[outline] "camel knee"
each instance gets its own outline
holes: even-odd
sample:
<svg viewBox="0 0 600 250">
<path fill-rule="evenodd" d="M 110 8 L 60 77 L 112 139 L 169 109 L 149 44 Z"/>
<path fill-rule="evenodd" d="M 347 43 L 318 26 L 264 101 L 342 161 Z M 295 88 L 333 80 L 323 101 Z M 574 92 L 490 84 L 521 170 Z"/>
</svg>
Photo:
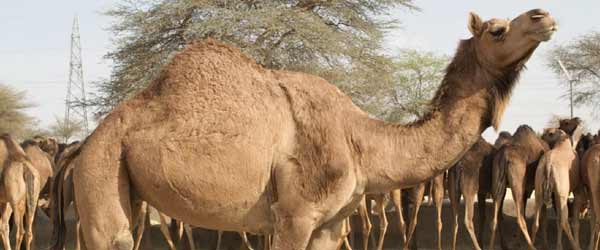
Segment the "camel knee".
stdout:
<svg viewBox="0 0 600 250">
<path fill-rule="evenodd" d="M 372 229 L 372 224 L 370 223 L 365 223 L 363 226 L 363 234 L 365 235 L 369 235 Z"/>
<path fill-rule="evenodd" d="M 389 223 L 388 222 L 386 219 L 382 219 L 380 222 L 380 229 L 384 230 L 387 229 Z"/>
<path fill-rule="evenodd" d="M 118 234 L 117 234 L 112 243 L 112 248 L 110 249 L 123 250 L 132 250 L 134 246 L 134 243 L 132 235 L 130 231 L 126 230 L 122 231 Z"/>
</svg>

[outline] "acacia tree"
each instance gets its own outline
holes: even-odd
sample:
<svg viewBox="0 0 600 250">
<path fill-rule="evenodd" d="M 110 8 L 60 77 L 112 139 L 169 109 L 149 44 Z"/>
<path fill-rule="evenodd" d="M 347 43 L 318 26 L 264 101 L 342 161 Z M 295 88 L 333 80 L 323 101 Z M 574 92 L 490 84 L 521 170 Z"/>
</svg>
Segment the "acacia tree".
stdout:
<svg viewBox="0 0 600 250">
<path fill-rule="evenodd" d="M 18 91 L 4 84 L 0 84 L 0 133 L 9 133 L 18 138 L 22 138 L 27 135 L 30 134 L 33 129 L 33 125 L 34 119 L 25 113 L 26 109 L 33 107 L 33 104 L 25 102 L 26 93 L 23 91 Z"/>
<path fill-rule="evenodd" d="M 574 84 L 574 103 L 578 105 L 586 105 L 594 107 L 600 107 L 600 32 L 591 32 L 566 44 L 558 46 L 552 49 L 547 59 L 547 64 L 549 68 L 559 75 L 564 75 L 557 59 L 560 59 L 565 67 L 570 73 Z M 564 81 L 563 82 L 568 84 L 568 82 Z"/>
<path fill-rule="evenodd" d="M 395 59 L 395 64 L 396 70 L 394 71 L 392 84 L 388 88 L 384 88 L 386 95 L 384 99 L 387 105 L 384 106 L 384 115 L 386 120 L 397 121 L 406 121 L 421 117 L 429 111 L 429 103 L 442 80 L 444 76 L 445 68 L 449 61 L 449 57 L 441 55 L 437 55 L 431 52 L 425 52 L 414 50 L 403 50 Z"/>
<path fill-rule="evenodd" d="M 58 138 L 64 143 L 68 143 L 70 139 L 80 136 L 83 131 L 84 131 L 82 123 L 74 120 L 66 120 L 55 116 L 55 123 L 50 126 L 50 130 L 48 133 L 53 136 Z"/>
<path fill-rule="evenodd" d="M 171 55 L 193 40 L 211 37 L 239 47 L 263 66 L 272 69 L 286 69 L 316 74 L 349 91 L 358 104 L 367 106 L 372 103 L 356 87 L 368 88 L 368 84 L 387 85 L 391 77 L 393 60 L 381 53 L 381 45 L 384 32 L 398 24 L 398 20 L 390 18 L 389 12 L 397 7 L 416 9 L 411 0 L 256 0 L 153 0 L 137 1 L 127 0 L 105 13 L 116 20 L 111 28 L 116 42 L 116 48 L 105 56 L 114 62 L 111 78 L 97 83 L 99 94 L 91 99 L 90 105 L 98 107 L 100 113 L 108 111 L 118 103 L 145 87 L 155 77 Z"/>
</svg>

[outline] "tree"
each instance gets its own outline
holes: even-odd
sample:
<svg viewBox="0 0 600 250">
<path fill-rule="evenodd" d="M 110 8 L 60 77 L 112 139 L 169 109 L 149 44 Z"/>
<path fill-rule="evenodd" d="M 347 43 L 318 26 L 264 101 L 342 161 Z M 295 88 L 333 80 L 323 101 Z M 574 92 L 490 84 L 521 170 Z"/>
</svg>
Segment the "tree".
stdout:
<svg viewBox="0 0 600 250">
<path fill-rule="evenodd" d="M 0 133 L 9 133 L 17 138 L 22 138 L 32 129 L 34 120 L 33 118 L 25 113 L 25 110 L 34 106 L 33 104 L 25 102 L 26 93 L 23 91 L 18 91 L 6 85 L 0 84 Z"/>
<path fill-rule="evenodd" d="M 341 87 L 362 84 L 382 84 L 390 78 L 392 60 L 381 53 L 381 45 L 384 32 L 398 24 L 398 20 L 389 18 L 389 11 L 398 7 L 416 9 L 411 0 L 366 0 L 362 1 L 346 0 L 203 0 L 156 0 L 134 1 L 130 0 L 122 2 L 105 13 L 115 19 L 112 29 L 117 47 L 105 57 L 115 63 L 110 79 L 96 83 L 100 93 L 87 104 L 97 107 L 100 113 L 106 112 L 120 102 L 146 86 L 157 74 L 173 53 L 181 49 L 190 41 L 212 37 L 240 48 L 263 66 L 272 69 L 286 69 L 319 75 Z M 359 105 L 372 103 L 358 100 Z M 352 95 L 358 99 L 365 97 Z"/>
<path fill-rule="evenodd" d="M 385 106 L 385 116 L 386 120 L 395 121 L 405 121 L 420 118 L 426 114 L 429 110 L 429 103 L 442 80 L 445 73 L 445 68 L 449 61 L 449 57 L 437 55 L 431 52 L 423 52 L 415 50 L 403 50 L 396 59 L 396 70 L 393 76 L 394 84 L 385 89 L 387 94 L 386 99 L 389 105 Z"/>
<path fill-rule="evenodd" d="M 60 139 L 64 143 L 68 143 L 70 139 L 81 135 L 84 131 L 82 123 L 74 120 L 64 121 L 66 120 L 58 117 L 55 117 L 55 122 L 52 126 L 51 124 L 49 133 L 53 136 Z"/>
<path fill-rule="evenodd" d="M 445 68 L 449 61 L 449 57 L 435 54 L 430 52 L 407 49 L 409 50 L 402 50 L 396 55 L 389 59 L 390 62 L 378 63 L 387 67 L 377 69 L 375 73 L 378 77 L 374 83 L 366 83 L 374 78 L 368 76 L 373 73 L 368 71 L 362 72 L 358 71 L 353 77 L 356 79 L 363 79 L 363 81 L 354 81 L 354 85 L 342 87 L 346 92 L 351 93 L 355 101 L 373 115 L 381 119 L 394 122 L 407 122 L 421 117 L 428 112 L 430 100 L 435 93 L 444 76 Z M 360 78 L 360 73 L 367 75 Z"/>
<path fill-rule="evenodd" d="M 600 107 L 600 32 L 592 32 L 566 44 L 558 46 L 552 49 L 547 59 L 547 64 L 549 68 L 559 75 L 563 75 L 562 69 L 557 61 L 558 58 L 562 61 L 566 69 L 570 72 L 574 86 L 574 103 L 577 105 L 588 105 L 594 107 Z M 568 84 L 567 80 L 562 82 Z"/>
</svg>

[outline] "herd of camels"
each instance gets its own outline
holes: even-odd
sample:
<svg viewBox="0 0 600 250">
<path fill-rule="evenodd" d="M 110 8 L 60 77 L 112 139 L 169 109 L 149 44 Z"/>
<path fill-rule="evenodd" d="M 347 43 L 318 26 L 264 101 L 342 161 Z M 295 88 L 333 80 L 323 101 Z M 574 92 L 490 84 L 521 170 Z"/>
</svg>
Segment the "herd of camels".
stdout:
<svg viewBox="0 0 600 250">
<path fill-rule="evenodd" d="M 581 133 L 581 120 L 577 118 L 561 120 L 558 128 L 547 128 L 540 137 L 528 126 L 522 125 L 513 134 L 501 132 L 494 146 L 485 141 L 480 134 L 490 126 L 497 129 L 523 66 L 541 42 L 548 41 L 557 29 L 554 19 L 545 10 L 533 9 L 513 19 L 491 19 L 485 22 L 475 13 L 469 14 L 468 28 L 473 38 L 462 40 L 431 103 L 428 115 L 410 124 L 396 124 L 374 119 L 353 104 L 350 98 L 333 85 L 318 77 L 296 72 L 264 69 L 237 49 L 210 39 L 189 45 L 175 56 L 148 88 L 116 107 L 83 142 L 64 145 L 54 139 L 40 136 L 19 144 L 8 134 L 1 135 L 0 157 L 3 162 L 0 193 L 3 203 L 0 231 L 5 249 L 11 249 L 9 220 L 12 216 L 15 230 L 14 249 L 32 248 L 34 218 L 38 207 L 50 214 L 54 228 L 53 249 L 63 249 L 65 240 L 65 209 L 71 205 L 76 208 L 78 249 L 103 250 L 130 250 L 139 248 L 149 205 L 160 211 L 163 231 L 171 249 L 175 249 L 165 221 L 167 215 L 180 221 L 180 233 L 191 234 L 191 225 L 214 230 L 239 232 L 247 246 L 252 248 L 245 232 L 264 236 L 264 248 L 276 250 L 332 250 L 350 246 L 346 237 L 351 230 L 347 218 L 357 210 L 363 222 L 363 249 L 369 248 L 370 206 L 374 201 L 381 228 L 376 248 L 381 250 L 387 226 L 386 207 L 391 200 L 399 216 L 404 248 L 408 248 L 414 234 L 419 206 L 427 189 L 436 206 L 438 246 L 441 250 L 441 207 L 446 181 L 453 214 L 453 250 L 456 244 L 460 195 L 464 197 L 464 222 L 475 249 L 481 249 L 483 230 L 491 230 L 488 249 L 494 249 L 496 231 L 506 190 L 511 188 L 519 228 L 530 249 L 535 249 L 534 243 L 540 224 L 545 241 L 546 207 L 553 207 L 557 215 L 558 233 L 565 232 L 572 249 L 579 249 L 579 215 L 589 203 L 591 232 L 590 249 L 599 249 L 600 216 L 600 137 Z M 535 216 L 530 235 L 525 219 L 525 203 L 535 189 Z M 408 195 L 414 204 L 407 228 L 402 214 L 401 195 Z M 485 201 L 489 196 L 493 201 L 492 220 L 485 222 Z M 476 231 L 473 220 L 476 196 L 480 217 Z M 574 197 L 572 206 L 566 206 L 571 193 Z M 558 249 L 562 249 L 561 237 L 556 237 Z"/>
</svg>

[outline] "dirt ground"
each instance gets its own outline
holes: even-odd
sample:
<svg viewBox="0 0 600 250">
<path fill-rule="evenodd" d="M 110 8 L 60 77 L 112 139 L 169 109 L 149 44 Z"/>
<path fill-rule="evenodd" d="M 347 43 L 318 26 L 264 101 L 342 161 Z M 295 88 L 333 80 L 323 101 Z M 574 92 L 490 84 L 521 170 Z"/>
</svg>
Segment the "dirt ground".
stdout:
<svg viewBox="0 0 600 250">
<path fill-rule="evenodd" d="M 419 215 L 419 221 L 416 232 L 416 237 L 418 249 L 434 249 L 437 245 L 435 225 L 435 210 L 425 202 Z M 504 211 L 507 215 L 503 225 L 503 238 L 510 249 L 526 249 L 526 244 L 512 216 L 514 206 L 511 200 L 506 199 Z M 50 243 L 51 228 L 48 220 L 43 214 L 36 218 L 36 241 L 37 249 L 45 249 Z M 398 232 L 397 217 L 394 212 L 388 212 L 389 225 L 385 242 L 385 249 L 400 249 L 402 242 Z M 141 248 L 150 250 L 167 249 L 164 239 L 155 220 L 150 231 L 146 232 L 145 241 Z M 194 229 L 194 236 L 197 249 L 215 249 L 217 235 L 214 231 L 199 229 Z M 451 239 L 451 230 L 450 226 L 451 210 L 449 204 L 445 203 L 443 210 L 443 232 L 442 241 L 444 249 L 450 249 Z M 351 218 L 353 231 L 349 238 L 355 249 L 360 249 L 362 236 L 360 220 L 356 215 Z M 470 239 L 463 224 L 462 209 L 461 203 L 461 211 L 457 249 L 473 249 Z M 241 241 L 237 233 L 224 233 L 222 250 L 240 250 Z M 548 236 L 550 243 L 550 249 L 555 249 L 556 229 L 555 217 L 553 212 L 549 212 L 551 217 L 549 221 Z M 586 248 L 589 236 L 589 223 L 585 220 L 581 220 L 581 245 Z M 73 220 L 68 220 L 68 250 L 73 249 L 73 231 L 74 225 Z M 373 216 L 373 227 L 370 250 L 374 248 L 374 243 L 378 233 L 378 217 Z M 489 223 L 486 223 L 486 230 L 484 234 L 484 240 L 482 247 L 486 247 L 489 240 Z M 533 214 L 533 199 L 529 200 L 527 211 L 529 216 Z M 536 241 L 536 247 L 543 250 L 541 234 Z M 250 239 L 255 247 L 259 244 L 257 237 L 251 235 Z M 567 239 L 563 238 L 564 249 L 570 249 Z M 491 211 L 491 202 L 487 202 L 488 215 Z M 497 240 L 497 249 L 500 249 L 499 240 Z M 529 217 L 527 223 L 531 225 L 532 221 Z M 475 222 L 479 216 L 475 213 Z M 179 245 L 180 249 L 186 249 Z"/>
</svg>

